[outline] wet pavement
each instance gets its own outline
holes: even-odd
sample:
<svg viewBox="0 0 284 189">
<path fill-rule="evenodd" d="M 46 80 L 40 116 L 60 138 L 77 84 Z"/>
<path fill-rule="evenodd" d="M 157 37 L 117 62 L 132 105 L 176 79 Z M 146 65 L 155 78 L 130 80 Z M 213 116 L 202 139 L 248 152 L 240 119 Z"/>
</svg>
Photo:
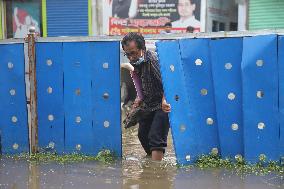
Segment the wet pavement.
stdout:
<svg viewBox="0 0 284 189">
<path fill-rule="evenodd" d="M 201 170 L 193 168 L 177 168 L 175 164 L 175 157 L 171 139 L 169 135 L 169 146 L 167 150 L 166 156 L 164 161 L 160 163 L 151 161 L 146 155 L 141 147 L 137 137 L 137 128 L 134 127 L 123 132 L 123 159 L 115 164 L 107 165 L 97 162 L 74 163 L 65 165 L 55 163 L 41 164 L 28 163 L 27 161 L 19 161 L 4 159 L 0 160 L 0 189 L 46 189 L 44 188 L 53 189 L 85 189 L 94 188 L 105 189 L 173 189 L 242 189 L 261 189 L 284 188 L 284 178 L 276 175 L 258 176 L 253 175 L 242 177 L 225 170 Z"/>
</svg>

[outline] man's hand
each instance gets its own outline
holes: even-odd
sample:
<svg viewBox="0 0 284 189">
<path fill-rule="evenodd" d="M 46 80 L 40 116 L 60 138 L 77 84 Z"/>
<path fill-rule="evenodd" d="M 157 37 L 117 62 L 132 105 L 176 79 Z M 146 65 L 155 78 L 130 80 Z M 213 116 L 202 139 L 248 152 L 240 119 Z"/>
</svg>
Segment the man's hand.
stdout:
<svg viewBox="0 0 284 189">
<path fill-rule="evenodd" d="M 167 103 L 164 97 L 163 96 L 162 105 L 162 110 L 167 113 L 171 112 L 171 105 Z"/>
<path fill-rule="evenodd" d="M 136 108 L 141 104 L 142 100 L 138 98 L 136 98 L 133 104 L 133 107 Z"/>
</svg>

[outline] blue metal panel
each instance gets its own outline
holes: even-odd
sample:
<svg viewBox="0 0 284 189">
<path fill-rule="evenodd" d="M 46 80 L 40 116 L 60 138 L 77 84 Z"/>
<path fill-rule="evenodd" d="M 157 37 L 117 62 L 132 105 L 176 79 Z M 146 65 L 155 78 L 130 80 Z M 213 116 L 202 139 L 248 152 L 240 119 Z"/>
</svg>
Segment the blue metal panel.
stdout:
<svg viewBox="0 0 284 189">
<path fill-rule="evenodd" d="M 172 105 L 172 112 L 170 115 L 170 121 L 173 132 L 173 138 L 175 146 L 178 163 L 183 164 L 189 164 L 194 162 L 199 155 L 206 154 L 213 152 L 217 152 L 219 147 L 217 131 L 217 122 L 215 112 L 214 94 L 213 87 L 209 54 L 209 45 L 208 40 L 201 40 L 182 40 L 178 42 L 158 42 L 157 45 L 161 68 L 165 93 L 167 99 Z M 176 83 L 173 87 L 172 83 Z"/>
<path fill-rule="evenodd" d="M 36 45 L 38 92 L 39 132 L 39 143 L 41 147 L 52 147 L 54 142 L 56 152 L 65 153 L 79 152 L 86 154 L 94 155 L 104 148 L 115 151 L 118 156 L 121 156 L 120 108 L 119 61 L 119 42 L 68 42 L 66 43 L 39 43 Z M 108 80 L 111 74 L 113 80 Z M 106 100 L 103 96 L 107 97 L 106 92 L 109 96 Z M 65 148 L 62 147 L 65 142 Z"/>
<path fill-rule="evenodd" d="M 185 85 L 189 100 L 189 104 L 188 108 L 190 113 L 190 122 L 195 128 L 195 135 L 198 136 L 196 140 L 198 149 L 200 154 L 207 154 L 211 152 L 217 153 L 219 148 L 217 122 L 215 108 L 214 93 L 211 69 L 211 64 L 209 50 L 209 39 L 187 39 L 179 41 L 180 45 L 180 49 L 183 68 L 185 76 Z"/>
<path fill-rule="evenodd" d="M 36 56 L 37 66 L 36 70 L 37 82 L 37 86 L 38 118 L 38 139 L 40 148 L 47 148 L 51 150 L 55 150 L 57 153 L 62 153 L 64 150 L 64 116 L 63 93 L 63 72 L 62 49 L 62 43 L 36 43 Z"/>
<path fill-rule="evenodd" d="M 63 44 L 64 84 L 64 99 L 65 121 L 65 152 L 75 152 L 75 151 L 86 154 L 94 154 L 94 138 L 92 118 L 92 100 L 96 100 L 91 98 L 91 65 L 92 63 L 90 57 L 91 53 L 90 48 L 90 43 L 86 42 L 68 42 Z M 100 108 L 99 106 L 96 107 Z"/>
<path fill-rule="evenodd" d="M 210 50 L 211 56 L 215 95 L 216 109 L 218 122 L 219 138 L 222 158 L 228 157 L 233 158 L 237 155 L 243 156 L 243 135 L 242 112 L 242 90 L 241 69 L 242 47 L 242 38 L 232 38 L 228 39 L 212 40 L 210 44 L 211 46 Z"/>
<path fill-rule="evenodd" d="M 120 104 L 120 74 L 119 52 L 120 54 L 119 42 L 93 42 L 89 45 L 91 46 L 91 50 L 89 55 L 91 59 L 91 67 L 90 67 L 92 74 L 91 73 L 92 85 L 92 108 L 94 141 L 96 145 L 95 150 L 96 153 L 103 148 L 109 149 L 113 151 L 120 157 L 122 153 L 121 151 L 121 147 Z"/>
<path fill-rule="evenodd" d="M 197 140 L 198 136 L 196 135 L 195 126 L 191 123 L 189 113 L 189 104 L 188 97 L 186 91 L 184 74 L 180 56 L 179 45 L 178 41 L 162 41 L 156 43 L 157 50 L 160 62 L 161 72 L 162 78 L 163 80 L 164 94 L 168 103 L 171 104 L 172 111 L 169 115 L 170 123 L 176 155 L 178 163 L 183 165 L 192 163 L 196 159 L 199 154 L 199 150 L 197 146 L 198 141 Z"/>
<path fill-rule="evenodd" d="M 24 152 L 29 152 L 28 139 L 27 108 L 26 103 L 25 84 L 24 77 L 25 73 L 24 64 L 24 51 L 23 44 L 11 44 L 9 45 L 0 45 L 0 105 L 1 103 L 0 110 L 1 117 L 0 122 L 1 136 L 2 154 L 12 154 Z"/>
<path fill-rule="evenodd" d="M 47 12 L 47 36 L 88 36 L 88 0 L 71 0 L 65 1 L 59 0 L 49 0 L 46 2 Z"/>
<path fill-rule="evenodd" d="M 243 113 L 244 135 L 244 149 L 245 159 L 250 162 L 257 162 L 260 155 L 264 155 L 269 160 L 279 160 L 279 134 L 278 111 L 278 82 L 277 59 L 277 35 L 266 35 L 268 36 L 245 37 L 243 43 L 242 70 L 243 98 Z"/>
<path fill-rule="evenodd" d="M 280 157 L 282 157 L 282 162 L 284 159 L 283 160 L 284 154 L 284 36 L 279 36 L 278 41 L 278 59 L 279 77 L 279 109 L 280 117 L 279 115 L 280 121 Z"/>
</svg>

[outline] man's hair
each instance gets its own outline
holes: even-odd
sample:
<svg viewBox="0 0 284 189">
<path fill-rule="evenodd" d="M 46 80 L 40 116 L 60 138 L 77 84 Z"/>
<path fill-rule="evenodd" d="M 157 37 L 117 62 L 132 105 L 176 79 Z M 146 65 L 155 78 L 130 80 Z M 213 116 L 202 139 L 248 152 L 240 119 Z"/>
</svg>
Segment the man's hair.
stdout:
<svg viewBox="0 0 284 189">
<path fill-rule="evenodd" d="M 167 27 L 167 26 L 172 27 L 172 23 L 171 22 L 167 22 L 167 24 L 166 22 L 164 26 Z"/>
<path fill-rule="evenodd" d="M 145 50 L 146 50 L 145 41 L 144 36 L 143 38 L 142 34 L 135 32 L 131 32 L 127 34 L 123 37 L 123 38 L 121 42 L 121 43 L 123 50 L 125 45 L 126 46 L 130 43 L 128 42 L 134 41 L 136 44 L 138 49 Z"/>
<path fill-rule="evenodd" d="M 193 33 L 194 31 L 194 27 L 189 26 L 186 28 L 186 32 Z"/>
</svg>

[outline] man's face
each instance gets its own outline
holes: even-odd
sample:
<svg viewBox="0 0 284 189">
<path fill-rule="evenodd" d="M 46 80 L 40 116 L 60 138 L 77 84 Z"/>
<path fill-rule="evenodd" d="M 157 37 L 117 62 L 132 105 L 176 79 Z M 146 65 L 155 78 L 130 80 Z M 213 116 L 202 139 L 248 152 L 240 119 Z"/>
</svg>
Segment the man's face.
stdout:
<svg viewBox="0 0 284 189">
<path fill-rule="evenodd" d="M 183 17 L 189 17 L 193 16 L 193 13 L 196 7 L 195 4 L 191 4 L 191 1 L 189 0 L 179 0 L 178 7 L 178 11 L 180 16 Z"/>
<path fill-rule="evenodd" d="M 143 51 L 142 50 L 137 48 L 137 45 L 135 41 L 129 41 L 131 42 L 127 42 L 129 43 L 123 47 L 125 53 L 124 53 L 127 58 L 129 59 L 130 63 L 134 63 L 135 62 L 143 55 Z"/>
<path fill-rule="evenodd" d="M 172 27 L 170 26 L 166 26 L 165 29 L 166 32 L 169 33 L 171 32 Z"/>
</svg>

